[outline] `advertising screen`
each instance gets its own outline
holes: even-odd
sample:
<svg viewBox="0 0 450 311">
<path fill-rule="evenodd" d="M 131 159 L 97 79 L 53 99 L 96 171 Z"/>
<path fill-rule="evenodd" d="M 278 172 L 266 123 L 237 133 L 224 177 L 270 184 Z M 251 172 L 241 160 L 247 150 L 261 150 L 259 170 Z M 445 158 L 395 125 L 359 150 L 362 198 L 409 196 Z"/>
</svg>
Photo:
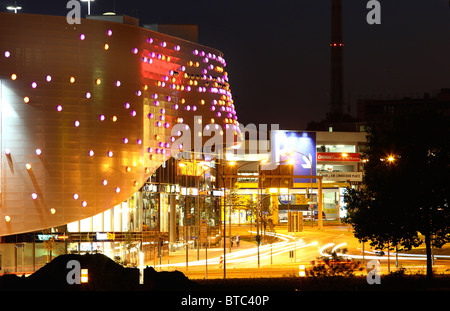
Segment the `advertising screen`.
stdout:
<svg viewBox="0 0 450 311">
<path fill-rule="evenodd" d="M 279 164 L 286 164 L 291 163 L 294 167 L 294 175 L 308 175 L 306 176 L 316 175 L 316 132 L 292 131 L 281 131 L 273 131 L 271 134 L 271 145 L 272 143 L 271 153 L 272 163 Z M 306 183 L 311 182 L 310 178 L 297 178 L 293 180 L 296 183 Z M 315 183 L 315 179 L 311 180 Z"/>
</svg>

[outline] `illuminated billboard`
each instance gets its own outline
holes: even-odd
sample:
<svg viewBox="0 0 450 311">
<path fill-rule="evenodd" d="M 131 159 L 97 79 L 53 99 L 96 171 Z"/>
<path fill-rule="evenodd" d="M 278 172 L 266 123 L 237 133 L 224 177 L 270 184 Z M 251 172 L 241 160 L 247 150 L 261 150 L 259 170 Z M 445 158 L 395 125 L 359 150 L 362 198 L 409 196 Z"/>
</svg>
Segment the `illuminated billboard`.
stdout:
<svg viewBox="0 0 450 311">
<path fill-rule="evenodd" d="M 281 130 L 271 132 L 271 153 L 272 163 L 279 164 L 290 164 L 294 165 L 294 175 L 316 175 L 316 132 L 292 131 L 287 131 Z M 293 182 L 300 183 L 306 183 L 311 182 L 311 179 L 309 178 L 296 178 Z M 316 182 L 314 178 L 312 182 Z"/>
</svg>

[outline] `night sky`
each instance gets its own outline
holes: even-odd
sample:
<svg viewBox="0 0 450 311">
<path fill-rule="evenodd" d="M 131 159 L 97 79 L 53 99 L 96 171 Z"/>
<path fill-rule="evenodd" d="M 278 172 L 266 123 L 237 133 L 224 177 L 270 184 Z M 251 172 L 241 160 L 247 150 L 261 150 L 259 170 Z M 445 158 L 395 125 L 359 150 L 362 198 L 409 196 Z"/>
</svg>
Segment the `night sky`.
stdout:
<svg viewBox="0 0 450 311">
<path fill-rule="evenodd" d="M 281 129 L 304 129 L 309 121 L 321 121 L 328 111 L 330 80 L 330 30 L 331 0 L 283 0 L 271 1 L 261 0 L 219 1 L 203 0 L 189 1 L 97 0 L 91 4 L 91 14 L 96 15 L 115 10 L 116 14 L 124 14 L 138 17 L 141 24 L 162 23 L 199 24 L 199 43 L 215 48 L 223 52 L 227 65 L 232 93 L 239 120 L 243 124 L 279 124 Z M 397 98 L 422 96 L 426 92 L 434 92 L 442 88 L 450 88 L 450 6 L 448 0 L 381 0 L 381 25 L 368 25 L 366 20 L 368 0 L 344 0 L 344 85 L 345 101 L 350 103 L 350 114 L 356 115 L 356 100 L 361 97 L 382 98 L 393 97 Z M 17 5 L 23 6 L 21 13 L 67 15 L 66 0 L 17 0 Z M 14 0 L 0 0 L 0 11 L 7 11 L 5 6 L 14 4 Z M 82 3 L 83 17 L 87 12 L 87 3 Z"/>
</svg>

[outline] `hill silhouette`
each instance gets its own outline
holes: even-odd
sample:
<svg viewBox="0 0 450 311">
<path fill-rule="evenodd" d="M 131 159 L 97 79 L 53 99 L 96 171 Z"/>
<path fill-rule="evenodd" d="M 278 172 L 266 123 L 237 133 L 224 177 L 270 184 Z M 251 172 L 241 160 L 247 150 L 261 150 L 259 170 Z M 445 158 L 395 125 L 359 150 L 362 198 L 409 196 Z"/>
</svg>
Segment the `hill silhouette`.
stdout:
<svg viewBox="0 0 450 311">
<path fill-rule="evenodd" d="M 0 290 L 21 291 L 99 291 L 136 291 L 143 290 L 160 291 L 164 290 L 179 291 L 195 289 L 197 285 L 182 273 L 178 271 L 168 272 L 157 272 L 151 267 L 144 268 L 144 284 L 139 284 L 139 268 L 127 268 L 118 264 L 103 254 L 87 254 L 83 255 L 71 254 L 66 255 L 60 255 L 28 277 L 20 277 L 13 274 L 6 274 L 0 277 Z M 80 284 L 68 284 L 67 279 L 67 274 L 72 270 L 67 267 L 67 263 L 72 260 L 76 260 L 80 263 L 81 269 L 88 269 L 88 275 L 89 279 L 88 283 Z"/>
</svg>

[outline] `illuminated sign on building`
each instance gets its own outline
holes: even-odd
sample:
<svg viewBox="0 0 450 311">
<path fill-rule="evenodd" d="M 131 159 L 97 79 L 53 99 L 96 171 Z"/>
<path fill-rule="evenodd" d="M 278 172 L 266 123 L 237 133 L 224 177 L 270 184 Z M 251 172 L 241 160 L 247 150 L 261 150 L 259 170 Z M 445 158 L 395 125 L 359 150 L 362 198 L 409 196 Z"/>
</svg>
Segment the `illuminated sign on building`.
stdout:
<svg viewBox="0 0 450 311">
<path fill-rule="evenodd" d="M 317 154 L 317 161 L 329 161 L 342 162 L 340 161 L 347 162 L 360 162 L 360 154 L 358 153 L 330 153 L 320 152 L 318 153 Z"/>
<path fill-rule="evenodd" d="M 96 235 L 96 240 L 99 241 L 103 241 L 114 240 L 115 238 L 115 233 L 105 232 L 97 232 Z"/>
<path fill-rule="evenodd" d="M 316 175 L 316 132 L 290 131 L 280 131 L 272 131 L 272 162 L 275 164 L 285 164 L 292 163 L 294 166 L 294 175 Z M 302 183 L 306 183 L 311 181 L 311 179 L 296 178 L 293 182 Z M 314 178 L 312 182 L 316 182 Z"/>
</svg>

